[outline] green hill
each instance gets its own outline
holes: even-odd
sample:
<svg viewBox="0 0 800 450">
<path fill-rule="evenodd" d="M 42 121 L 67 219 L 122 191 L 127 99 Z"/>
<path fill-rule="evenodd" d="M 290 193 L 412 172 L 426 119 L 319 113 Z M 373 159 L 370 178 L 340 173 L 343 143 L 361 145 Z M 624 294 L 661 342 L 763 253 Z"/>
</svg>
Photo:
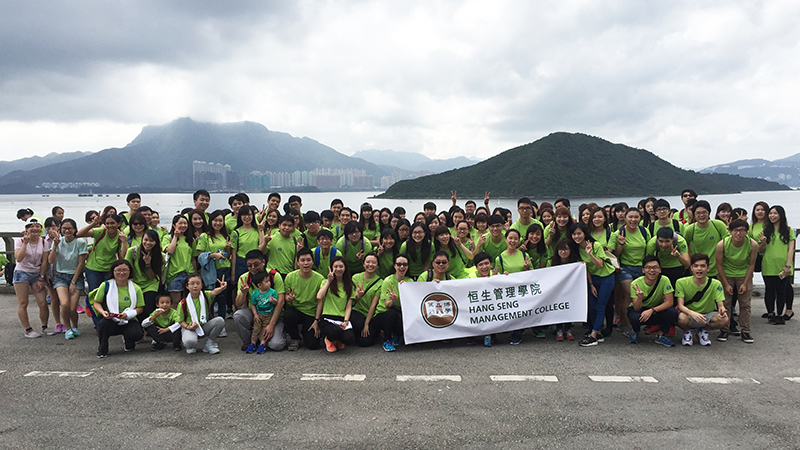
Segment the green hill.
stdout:
<svg viewBox="0 0 800 450">
<path fill-rule="evenodd" d="M 586 134 L 557 132 L 531 143 L 511 149 L 475 165 L 442 173 L 396 183 L 378 197 L 385 198 L 432 198 L 444 196 L 454 189 L 462 197 L 482 197 L 485 191 L 491 191 L 492 197 L 518 198 L 522 196 L 543 197 L 573 196 L 594 197 L 661 195 L 674 195 L 687 187 L 706 194 L 719 194 L 746 191 L 789 190 L 787 186 L 763 180 L 722 174 L 703 174 L 678 168 L 648 151 L 610 142 Z"/>
</svg>

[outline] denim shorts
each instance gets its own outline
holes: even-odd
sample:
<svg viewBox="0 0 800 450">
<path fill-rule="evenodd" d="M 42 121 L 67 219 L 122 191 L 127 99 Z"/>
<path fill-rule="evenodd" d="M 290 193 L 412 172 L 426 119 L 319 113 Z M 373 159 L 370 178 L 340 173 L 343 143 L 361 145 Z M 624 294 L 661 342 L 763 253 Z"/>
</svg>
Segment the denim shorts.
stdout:
<svg viewBox="0 0 800 450">
<path fill-rule="evenodd" d="M 40 274 L 37 272 L 26 272 L 16 269 L 13 274 L 13 281 L 12 279 L 13 284 L 22 283 L 26 283 L 32 285 L 38 282 L 39 276 Z"/>
<path fill-rule="evenodd" d="M 64 287 L 69 288 L 70 285 L 73 278 L 73 274 L 63 273 L 59 272 L 55 272 L 55 276 L 53 280 L 53 288 Z M 83 277 L 81 276 L 76 283 L 77 290 L 83 290 L 85 289 Z"/>
<path fill-rule="evenodd" d="M 167 288 L 168 292 L 181 292 L 184 288 L 185 283 L 189 275 L 185 272 L 179 272 L 173 279 L 167 283 Z"/>
<path fill-rule="evenodd" d="M 620 272 L 616 274 L 616 281 L 619 282 L 629 280 L 633 280 L 642 276 L 643 276 L 643 271 L 641 266 L 636 266 L 626 265 L 620 264 Z"/>
</svg>

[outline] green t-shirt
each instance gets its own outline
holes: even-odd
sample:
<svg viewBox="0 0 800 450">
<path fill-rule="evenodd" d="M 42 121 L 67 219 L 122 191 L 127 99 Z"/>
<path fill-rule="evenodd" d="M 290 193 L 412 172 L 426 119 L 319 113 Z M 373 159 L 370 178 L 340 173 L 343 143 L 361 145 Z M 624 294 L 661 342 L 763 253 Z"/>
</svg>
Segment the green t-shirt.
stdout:
<svg viewBox="0 0 800 450">
<path fill-rule="evenodd" d="M 358 253 L 363 251 L 362 257 L 371 251 L 372 251 L 372 244 L 364 237 L 361 238 L 361 243 L 354 244 L 348 240 L 343 236 L 336 242 L 335 247 L 341 251 L 342 251 L 349 270 L 351 274 L 359 273 L 364 271 L 362 262 L 358 257 Z"/>
<path fill-rule="evenodd" d="M 421 253 L 421 247 L 417 247 L 412 249 L 407 249 L 407 242 L 403 242 L 400 248 L 400 254 L 405 254 L 409 256 L 409 264 L 408 273 L 412 278 L 417 277 L 426 270 L 425 265 L 428 262 L 432 261 L 435 251 L 433 243 L 430 244 L 430 251 L 427 259 L 423 260 Z M 413 252 L 415 259 L 412 259 L 411 253 Z"/>
<path fill-rule="evenodd" d="M 380 234 L 380 226 L 376 224 L 376 228 L 374 230 L 367 227 L 363 230 L 363 237 L 370 241 L 376 240 L 379 238 Z"/>
<path fill-rule="evenodd" d="M 648 241 L 646 253 L 648 255 L 655 255 L 659 260 L 661 267 L 666 269 L 670 268 L 683 267 L 679 259 L 671 254 L 672 250 L 672 246 L 668 251 L 662 251 L 657 241 L 657 237 L 653 237 Z M 688 247 L 685 240 L 682 236 L 678 235 L 676 238 L 677 246 L 679 254 L 688 254 Z"/>
<path fill-rule="evenodd" d="M 519 231 L 520 235 L 520 245 L 524 240 L 528 229 L 534 224 L 539 224 L 541 227 L 541 223 L 537 220 L 531 217 L 531 222 L 527 225 L 522 225 L 519 219 L 511 225 L 510 228 Z"/>
<path fill-rule="evenodd" d="M 132 306 L 132 299 L 127 285 L 123 286 L 117 286 L 119 311 L 120 313 L 128 307 L 138 308 L 139 307 L 144 307 L 144 301 L 142 291 L 140 287 L 134 284 L 134 288 L 135 302 Z M 105 310 L 109 311 L 107 303 L 103 301 L 106 294 L 106 283 L 115 283 L 115 280 L 113 279 L 106 282 L 101 283 L 99 287 L 92 291 L 89 295 L 92 299 L 92 303 L 98 303 L 102 304 Z M 132 320 L 138 320 L 135 316 Z"/>
<path fill-rule="evenodd" d="M 752 223 L 749 227 L 747 235 L 752 239 L 754 239 L 757 243 L 760 242 L 760 235 L 763 231 L 764 223 Z"/>
<path fill-rule="evenodd" d="M 605 249 L 611 250 L 609 243 L 611 239 L 612 232 L 608 231 L 604 229 L 596 233 L 592 233 L 592 237 L 596 240 L 594 241 L 601 243 Z"/>
<path fill-rule="evenodd" d="M 394 255 L 391 249 L 384 249 L 383 253 L 378 256 L 378 268 L 377 273 L 382 279 L 391 274 L 392 268 L 393 270 Z"/>
<path fill-rule="evenodd" d="M 742 277 L 746 276 L 749 267 L 752 248 L 752 241 L 746 237 L 741 246 L 737 247 L 733 244 L 731 235 L 723 238 L 723 267 L 726 277 Z M 785 256 L 784 263 L 785 265 Z"/>
<path fill-rule="evenodd" d="M 567 237 L 567 232 L 565 231 L 560 233 L 552 240 L 552 244 L 547 246 L 548 255 L 548 259 L 552 257 L 555 253 L 555 248 L 559 240 Z M 551 222 L 544 231 L 544 236 L 545 242 L 549 238 L 552 232 L 552 228 L 555 224 L 555 222 Z"/>
<path fill-rule="evenodd" d="M 500 237 L 501 239 L 499 243 L 493 242 L 492 238 L 491 233 L 487 233 L 485 242 L 479 251 L 487 252 L 490 256 L 491 260 L 494 261 L 501 253 L 507 249 L 507 245 L 504 237 L 502 233 Z"/>
<path fill-rule="evenodd" d="M 692 311 L 702 314 L 706 314 L 716 310 L 716 302 L 722 302 L 725 300 L 724 291 L 721 282 L 715 279 L 711 278 L 711 284 L 701 299 L 698 301 L 687 304 L 685 303 L 693 298 L 695 294 L 703 290 L 705 286 L 705 280 L 702 286 L 697 286 L 694 282 L 692 276 L 677 279 L 675 290 L 675 298 L 683 298 L 685 306 Z M 710 279 L 706 277 L 706 281 Z"/>
<path fill-rule="evenodd" d="M 237 224 L 237 218 L 234 214 L 233 212 L 232 212 L 225 216 L 225 226 L 227 231 L 230 236 Z"/>
<path fill-rule="evenodd" d="M 397 299 L 393 306 L 396 308 L 401 308 L 401 303 L 399 287 L 399 281 L 394 274 L 385 277 L 381 285 L 380 296 L 380 300 L 376 309 L 376 314 L 386 311 L 385 301 L 389 299 L 392 291 L 397 295 Z M 408 282 L 414 282 L 410 277 L 406 276 L 403 281 Z"/>
<path fill-rule="evenodd" d="M 166 328 L 176 323 L 180 322 L 180 317 L 177 310 L 171 308 L 168 312 L 157 317 L 154 317 L 155 311 L 149 316 L 152 322 L 157 326 L 161 328 Z"/>
<path fill-rule="evenodd" d="M 528 249 L 527 254 L 530 260 L 530 265 L 531 269 L 537 269 L 542 268 L 547 266 L 548 259 L 547 255 L 546 246 L 544 253 L 539 253 L 536 248 Z"/>
<path fill-rule="evenodd" d="M 236 252 L 237 258 L 245 258 L 247 253 L 250 251 L 258 248 L 259 240 L 259 231 L 255 228 L 246 229 L 242 227 L 234 230 L 231 234 L 231 244 L 232 250 Z"/>
<path fill-rule="evenodd" d="M 210 252 L 214 253 L 225 251 L 227 241 L 225 237 L 220 234 L 210 238 L 207 233 L 203 233 L 198 240 L 196 247 L 197 253 Z M 225 268 L 229 268 L 231 265 L 229 258 L 215 259 L 215 267 L 218 269 Z"/>
<path fill-rule="evenodd" d="M 140 287 L 143 292 L 151 292 L 158 291 L 159 283 L 158 277 L 150 278 L 142 270 L 138 262 L 139 252 L 140 251 L 138 246 L 128 249 L 125 258 L 133 267 L 133 280 L 136 285 Z M 160 268 L 153 268 L 154 274 L 160 275 Z"/>
<path fill-rule="evenodd" d="M 106 272 L 110 270 L 112 263 L 118 259 L 118 254 L 120 243 L 118 238 L 118 234 L 112 237 L 104 228 L 101 227 L 92 229 L 92 237 L 94 241 L 91 253 L 89 253 L 86 264 L 86 268 L 95 271 Z"/>
<path fill-rule="evenodd" d="M 693 254 L 698 253 L 702 253 L 708 255 L 710 259 L 710 267 L 707 275 L 712 277 L 717 275 L 716 260 L 715 256 L 716 248 L 716 244 L 729 234 L 724 223 L 715 219 L 709 220 L 707 228 L 701 228 L 697 222 L 684 227 L 684 237 L 689 247 L 689 251 Z"/>
<path fill-rule="evenodd" d="M 305 279 L 301 278 L 300 270 L 296 270 L 288 273 L 283 284 L 285 291 L 292 289 L 296 298 L 291 302 L 286 304 L 293 307 L 302 313 L 308 316 L 315 317 L 316 314 L 317 302 L 316 296 L 320 287 L 324 282 L 326 278 L 317 272 L 312 270 L 309 278 Z"/>
<path fill-rule="evenodd" d="M 493 266 L 501 274 L 506 272 L 511 273 L 515 273 L 523 271 L 525 261 L 528 260 L 527 254 L 521 251 L 517 251 L 514 255 L 509 255 L 507 250 L 504 250 L 495 260 Z"/>
<path fill-rule="evenodd" d="M 307 231 L 301 235 L 302 239 L 304 239 L 304 243 L 306 248 L 312 249 L 318 246 L 318 242 L 317 235 L 312 236 L 312 235 Z"/>
<path fill-rule="evenodd" d="M 297 244 L 297 240 L 293 235 L 285 238 L 280 234 L 277 234 L 268 242 L 265 253 L 269 258 L 267 266 L 267 270 L 274 269 L 282 274 L 287 274 L 294 270 L 294 264 Z"/>
<path fill-rule="evenodd" d="M 324 297 L 323 310 L 323 315 L 325 316 L 344 317 L 346 310 L 346 305 L 349 298 L 348 297 L 343 283 L 339 283 L 337 291 L 334 293 L 330 285 Z M 350 297 L 351 299 L 354 295 L 354 291 Z"/>
<path fill-rule="evenodd" d="M 784 243 L 779 234 L 775 229 L 773 235 L 770 240 L 766 245 L 762 262 L 762 275 L 767 276 L 778 276 L 786 264 L 788 252 L 789 243 Z M 789 242 L 794 241 L 796 237 L 794 228 L 789 228 Z"/>
<path fill-rule="evenodd" d="M 193 322 L 189 308 L 186 304 L 188 298 L 183 298 L 178 304 L 177 310 L 178 322 L 185 322 L 189 324 Z M 211 310 L 210 306 L 214 299 L 214 296 L 210 295 L 212 291 L 202 291 L 206 302 L 205 308 L 206 307 L 207 320 L 211 318 L 210 316 Z M 201 308 L 200 298 L 198 294 L 198 298 L 193 298 L 192 300 L 199 320 L 200 320 Z M 199 324 L 203 326 L 203 323 Z"/>
<path fill-rule="evenodd" d="M 641 267 L 645 253 L 649 236 L 646 229 L 637 227 L 633 233 L 625 227 L 612 233 L 609 239 L 608 245 L 611 250 L 616 249 L 619 245 L 618 241 L 621 231 L 625 229 L 625 243 L 619 255 L 619 260 L 620 264 L 625 265 Z M 641 232 L 644 229 L 644 233 Z"/>
<path fill-rule="evenodd" d="M 195 253 L 195 246 L 198 240 L 193 240 L 191 247 L 186 241 L 186 237 L 179 237 L 176 242 L 176 249 L 170 256 L 168 265 L 167 282 L 172 281 L 179 273 L 184 272 L 191 274 L 195 272 L 194 266 L 192 263 L 192 258 Z M 167 243 L 167 246 L 171 242 L 171 238 Z M 162 243 L 163 248 L 167 247 Z"/>
<path fill-rule="evenodd" d="M 354 302 L 353 309 L 367 316 L 372 302 L 376 296 L 380 297 L 380 287 L 381 289 L 383 279 L 376 273 L 371 280 L 365 280 L 365 272 L 356 274 L 352 276 L 352 281 L 355 289 L 362 285 L 365 292 L 361 299 L 356 302 L 354 293 Z"/>
<path fill-rule="evenodd" d="M 603 267 L 599 268 L 594 264 L 583 246 L 580 246 L 579 255 L 581 260 L 585 262 L 589 273 L 592 275 L 603 277 L 613 274 L 615 270 L 607 256 L 603 247 L 599 242 L 594 242 L 593 245 L 592 254 L 597 258 L 603 260 Z"/>
<path fill-rule="evenodd" d="M 636 299 L 636 287 L 638 286 L 643 293 L 642 309 L 653 308 L 663 303 L 665 295 L 675 292 L 667 276 L 660 275 L 653 286 L 648 286 L 644 276 L 638 278 L 631 283 L 630 294 L 632 299 Z M 632 300 L 628 306 L 633 306 L 633 302 Z"/>
</svg>

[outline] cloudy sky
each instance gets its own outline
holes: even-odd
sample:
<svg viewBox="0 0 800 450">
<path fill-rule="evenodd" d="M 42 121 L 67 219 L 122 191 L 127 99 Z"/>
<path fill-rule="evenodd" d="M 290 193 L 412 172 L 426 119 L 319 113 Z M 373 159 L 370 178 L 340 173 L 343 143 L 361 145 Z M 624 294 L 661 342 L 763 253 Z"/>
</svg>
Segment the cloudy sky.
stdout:
<svg viewBox="0 0 800 450">
<path fill-rule="evenodd" d="M 165 124 L 181 116 L 212 122 L 256 121 L 273 130 L 310 137 L 347 154 L 370 148 L 422 152 L 437 159 L 462 155 L 485 158 L 557 131 L 582 132 L 651 151 L 678 166 L 696 168 L 749 157 L 780 158 L 799 152 L 800 88 L 800 2 L 794 1 L 505 1 L 263 1 L 243 2 L 193 1 L 33 2 L 24 0 L 0 2 L 0 160 L 65 151 L 94 151 L 128 144 L 146 124 Z"/>
</svg>

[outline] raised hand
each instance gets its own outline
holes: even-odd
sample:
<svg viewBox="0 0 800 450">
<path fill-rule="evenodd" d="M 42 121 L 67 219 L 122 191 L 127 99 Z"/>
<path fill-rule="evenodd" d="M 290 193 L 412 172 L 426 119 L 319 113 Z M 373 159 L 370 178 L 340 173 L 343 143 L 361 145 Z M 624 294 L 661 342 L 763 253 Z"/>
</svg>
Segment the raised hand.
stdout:
<svg viewBox="0 0 800 450">
<path fill-rule="evenodd" d="M 296 297 L 293 288 L 290 288 L 285 294 L 285 298 L 287 302 L 291 302 L 295 300 Z"/>
<path fill-rule="evenodd" d="M 335 275 L 332 266 L 329 266 L 329 273 L 327 277 L 327 279 L 330 283 L 335 277 Z"/>
<path fill-rule="evenodd" d="M 644 292 L 640 289 L 638 285 L 634 285 L 635 292 L 637 296 L 638 297 L 642 298 L 644 294 Z"/>
</svg>

